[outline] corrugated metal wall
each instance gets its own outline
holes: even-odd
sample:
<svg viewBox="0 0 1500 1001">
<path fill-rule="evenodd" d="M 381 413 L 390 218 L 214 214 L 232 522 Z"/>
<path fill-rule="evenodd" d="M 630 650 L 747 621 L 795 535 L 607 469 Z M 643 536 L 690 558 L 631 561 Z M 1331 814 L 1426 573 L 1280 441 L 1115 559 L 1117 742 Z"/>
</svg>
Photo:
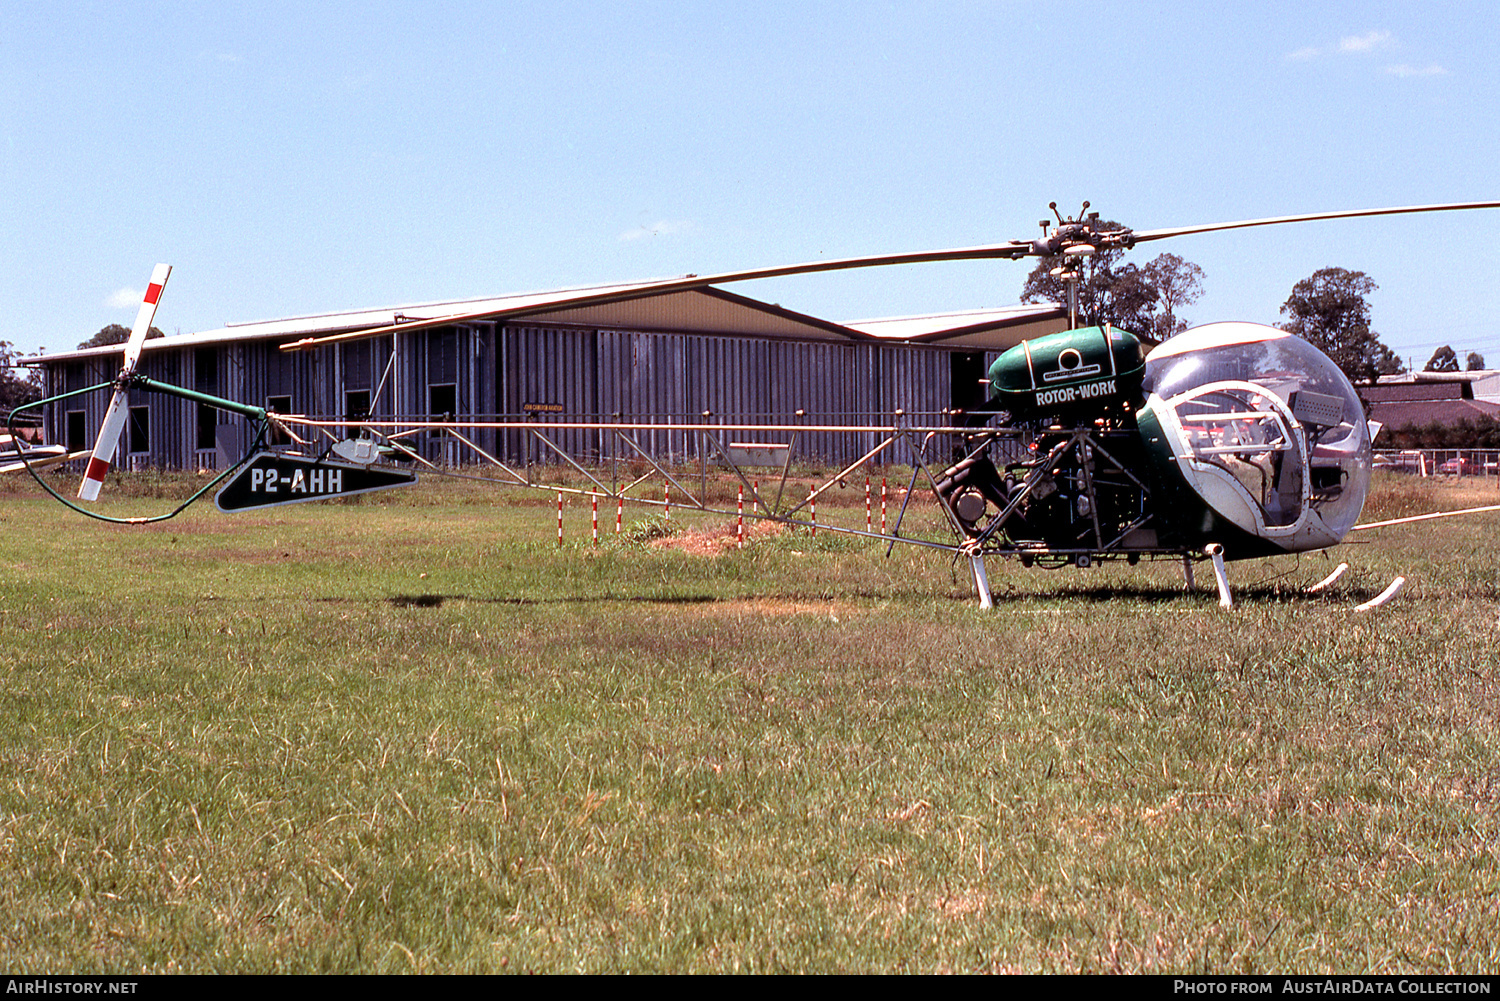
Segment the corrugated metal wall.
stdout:
<svg viewBox="0 0 1500 1001">
<path fill-rule="evenodd" d="M 914 423 L 935 423 L 953 402 L 951 350 L 933 346 L 784 340 L 741 336 L 490 322 L 406 333 L 289 354 L 270 341 L 218 344 L 143 355 L 142 371 L 151 377 L 265 407 L 272 399 L 289 404 L 289 412 L 344 418 L 351 393 L 368 393 L 376 416 L 425 416 L 433 400 L 453 400 L 458 416 L 510 416 L 538 421 L 625 420 L 698 423 L 708 411 L 712 423 L 846 424 L 890 421 L 893 411 L 903 409 Z M 150 450 L 132 462 L 183 469 L 213 464 L 212 452 L 203 450 L 199 405 L 154 394 L 135 404 L 149 406 Z M 847 464 L 874 445 L 877 437 L 824 434 L 801 435 L 798 455 Z M 507 462 L 554 461 L 549 451 L 524 432 L 480 432 L 476 442 Z M 629 458 L 636 453 L 607 431 L 571 430 L 554 439 L 571 454 L 594 459 Z M 48 371 L 54 393 L 108 380 L 117 372 L 117 357 L 61 363 Z M 697 432 L 638 432 L 639 446 L 662 459 L 694 460 L 705 446 Z M 52 440 L 67 442 L 68 410 L 81 410 L 91 446 L 108 396 L 98 393 L 54 409 L 47 424 Z M 444 458 L 442 435 L 423 435 L 413 441 L 428 458 Z M 743 432 L 736 441 L 771 442 L 785 435 Z M 219 425 L 239 422 L 238 417 L 208 415 Z M 909 453 L 892 452 L 885 461 L 909 462 Z M 395 349 L 401 353 L 394 370 L 387 369 Z"/>
</svg>

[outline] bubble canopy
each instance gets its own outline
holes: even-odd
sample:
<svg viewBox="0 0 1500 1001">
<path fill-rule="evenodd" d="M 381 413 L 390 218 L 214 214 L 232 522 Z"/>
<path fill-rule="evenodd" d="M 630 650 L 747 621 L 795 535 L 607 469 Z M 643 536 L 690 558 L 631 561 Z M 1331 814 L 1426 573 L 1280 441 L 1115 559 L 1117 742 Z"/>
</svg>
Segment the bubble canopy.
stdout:
<svg viewBox="0 0 1500 1001">
<path fill-rule="evenodd" d="M 1371 446 L 1362 403 L 1350 382 L 1330 359 L 1310 344 L 1282 330 L 1250 323 L 1218 323 L 1192 329 L 1161 344 L 1147 356 L 1143 384 L 1149 409 L 1160 424 L 1178 470 L 1209 507 L 1231 524 L 1292 552 L 1336 544 L 1358 520 L 1369 487 Z"/>
</svg>

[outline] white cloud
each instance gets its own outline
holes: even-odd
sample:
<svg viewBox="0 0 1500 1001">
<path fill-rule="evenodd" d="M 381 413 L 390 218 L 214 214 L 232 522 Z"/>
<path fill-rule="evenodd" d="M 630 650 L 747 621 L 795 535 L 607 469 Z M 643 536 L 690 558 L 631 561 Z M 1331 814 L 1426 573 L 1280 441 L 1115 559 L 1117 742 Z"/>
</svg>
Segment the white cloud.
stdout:
<svg viewBox="0 0 1500 1001">
<path fill-rule="evenodd" d="M 1398 64 L 1385 67 L 1385 73 L 1400 78 L 1441 76 L 1446 75 L 1448 71 L 1441 65 L 1434 64 L 1424 67 L 1415 67 L 1405 64 Z"/>
<path fill-rule="evenodd" d="M 106 306 L 113 309 L 125 309 L 139 306 L 144 295 L 143 291 L 127 287 L 119 289 L 108 296 L 105 301 Z"/>
<path fill-rule="evenodd" d="M 690 232 L 695 228 L 695 224 L 688 220 L 670 221 L 664 220 L 648 225 L 644 225 L 622 232 L 619 237 L 620 242 L 626 242 L 648 237 L 678 235 Z"/>
<path fill-rule="evenodd" d="M 1340 52 L 1347 53 L 1363 53 L 1372 51 L 1388 42 L 1392 37 L 1390 31 L 1372 31 L 1363 35 L 1357 36 L 1348 36 L 1341 38 L 1338 47 Z"/>
<path fill-rule="evenodd" d="M 1363 55 L 1390 47 L 1394 44 L 1394 35 L 1388 30 L 1373 30 L 1360 35 L 1351 35 L 1340 38 L 1336 46 L 1305 46 L 1288 53 L 1284 58 L 1288 61 L 1305 62 L 1331 55 Z M 1403 65 L 1398 67 L 1388 67 L 1386 72 L 1399 76 L 1436 75 L 1446 71 L 1435 65 L 1424 69 Z"/>
</svg>

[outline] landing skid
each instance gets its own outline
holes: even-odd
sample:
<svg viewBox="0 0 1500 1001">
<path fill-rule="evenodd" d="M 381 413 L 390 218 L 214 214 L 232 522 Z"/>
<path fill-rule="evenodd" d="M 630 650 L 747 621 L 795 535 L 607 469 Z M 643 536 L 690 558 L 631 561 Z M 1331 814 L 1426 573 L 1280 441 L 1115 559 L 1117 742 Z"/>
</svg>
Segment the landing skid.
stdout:
<svg viewBox="0 0 1500 1001">
<path fill-rule="evenodd" d="M 1205 553 L 1212 562 L 1220 600 L 1220 608 L 1231 609 L 1233 603 L 1220 547 L 1216 543 L 1205 548 Z M 1406 582 L 1405 576 L 1397 576 L 1378 596 L 1357 606 L 1353 610 L 1357 612 L 1366 612 L 1383 606 L 1400 594 Z M 1322 594 L 1332 587 L 1349 569 L 1348 562 L 1341 562 L 1325 578 L 1303 589 L 1302 593 L 1309 597 Z M 1183 555 L 1183 565 L 1186 591 L 1195 591 L 1192 556 Z"/>
</svg>

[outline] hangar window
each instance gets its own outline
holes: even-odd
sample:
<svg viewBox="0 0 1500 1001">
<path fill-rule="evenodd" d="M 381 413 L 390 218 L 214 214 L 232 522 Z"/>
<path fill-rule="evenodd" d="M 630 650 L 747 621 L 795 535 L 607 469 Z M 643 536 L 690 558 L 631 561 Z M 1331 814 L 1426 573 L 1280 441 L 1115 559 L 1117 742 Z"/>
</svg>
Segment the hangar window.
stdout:
<svg viewBox="0 0 1500 1001">
<path fill-rule="evenodd" d="M 428 414 L 431 419 L 442 419 L 451 420 L 457 412 L 457 393 L 455 384 L 435 384 L 429 386 Z M 443 433 L 439 431 L 433 431 L 431 437 L 441 437 Z"/>
<path fill-rule="evenodd" d="M 984 409 L 989 387 L 984 381 L 986 372 L 984 353 L 969 353 L 955 352 L 950 355 L 950 402 L 953 409 L 967 411 Z"/>
<path fill-rule="evenodd" d="M 216 448 L 216 431 L 218 416 L 217 408 L 201 403 L 197 405 L 196 422 L 196 448 L 201 451 Z"/>
<path fill-rule="evenodd" d="M 150 452 L 150 412 L 147 406 L 130 407 L 129 416 L 129 451 L 132 455 Z"/>
<path fill-rule="evenodd" d="M 72 410 L 67 412 L 66 419 L 66 436 L 68 451 L 73 452 L 83 451 L 88 448 L 86 440 L 86 415 L 84 410 Z"/>
<path fill-rule="evenodd" d="M 353 390 L 345 392 L 345 417 L 351 424 L 346 430 L 346 434 L 354 434 L 358 432 L 358 424 L 370 417 L 371 395 L 370 390 Z"/>
</svg>

